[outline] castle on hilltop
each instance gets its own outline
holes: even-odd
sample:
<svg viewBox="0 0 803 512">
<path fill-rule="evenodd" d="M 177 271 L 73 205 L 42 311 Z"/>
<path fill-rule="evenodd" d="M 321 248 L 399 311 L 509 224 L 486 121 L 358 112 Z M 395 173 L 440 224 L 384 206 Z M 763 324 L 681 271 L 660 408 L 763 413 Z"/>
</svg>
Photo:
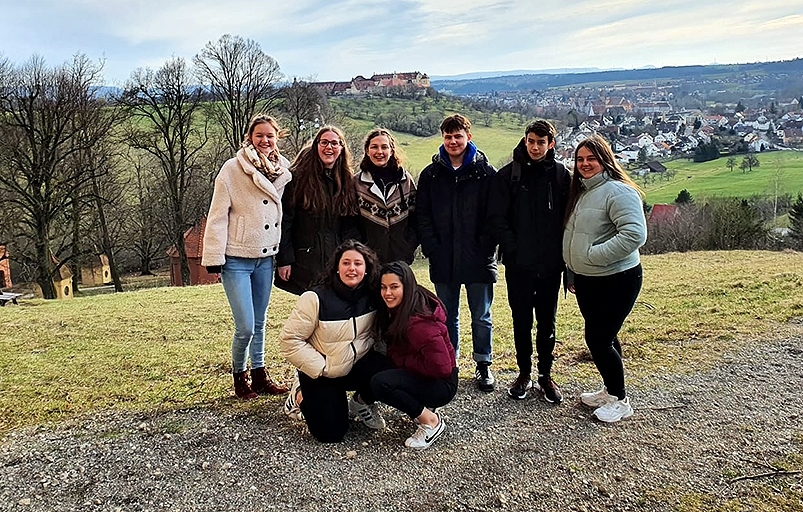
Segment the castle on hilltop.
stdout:
<svg viewBox="0 0 803 512">
<path fill-rule="evenodd" d="M 430 87 L 430 80 L 427 74 L 416 71 L 397 73 L 375 74 L 368 78 L 358 75 L 348 82 L 315 82 L 311 84 L 328 95 L 359 95 L 366 94 L 381 93 L 388 88 L 397 87 L 405 87 L 415 89 L 425 89 Z"/>
</svg>

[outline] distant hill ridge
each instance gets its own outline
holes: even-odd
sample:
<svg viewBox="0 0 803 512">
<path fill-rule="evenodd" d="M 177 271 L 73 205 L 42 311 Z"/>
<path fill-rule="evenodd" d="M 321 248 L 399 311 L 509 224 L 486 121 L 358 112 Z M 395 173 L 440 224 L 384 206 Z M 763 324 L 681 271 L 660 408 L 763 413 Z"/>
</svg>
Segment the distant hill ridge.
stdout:
<svg viewBox="0 0 803 512">
<path fill-rule="evenodd" d="M 508 91 L 525 91 L 535 89 L 543 89 L 601 82 L 617 82 L 663 80 L 683 80 L 696 81 L 722 77 L 736 79 L 740 74 L 755 75 L 792 75 L 799 80 L 803 72 L 803 58 L 797 58 L 792 60 L 741 64 L 729 64 L 678 66 L 624 70 L 616 70 L 554 74 L 547 72 L 532 74 L 509 75 L 480 78 L 446 80 L 431 78 L 431 86 L 437 90 L 457 95 L 477 94 Z"/>
</svg>

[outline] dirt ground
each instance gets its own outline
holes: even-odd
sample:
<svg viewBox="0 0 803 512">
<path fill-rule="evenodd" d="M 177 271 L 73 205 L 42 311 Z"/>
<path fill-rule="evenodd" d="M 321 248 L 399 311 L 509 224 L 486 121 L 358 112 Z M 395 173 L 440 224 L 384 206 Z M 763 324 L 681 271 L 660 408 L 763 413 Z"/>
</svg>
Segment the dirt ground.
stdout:
<svg viewBox="0 0 803 512">
<path fill-rule="evenodd" d="M 455 400 L 444 409 L 448 430 L 435 446 L 422 452 L 406 450 L 402 442 L 414 430 L 409 419 L 384 407 L 389 429 L 377 433 L 356 422 L 343 443 L 325 446 L 311 439 L 303 424 L 291 421 L 281 413 L 282 397 L 264 399 L 258 414 L 204 409 L 145 414 L 106 412 L 59 425 L 10 432 L 0 443 L 0 510 L 60 511 L 309 510 L 477 511 L 482 510 L 762 510 L 803 510 L 803 426 L 800 397 L 803 386 L 803 325 L 789 324 L 775 339 L 759 340 L 724 358 L 713 370 L 682 375 L 656 375 L 647 387 L 629 389 L 636 412 L 631 419 L 612 425 L 596 423 L 577 397 L 584 390 L 567 383 L 564 403 L 554 407 L 535 397 L 519 402 L 507 398 L 502 385 L 492 394 L 482 394 L 464 379 Z M 791 475 L 760 475 L 775 472 L 783 466 Z M 514 377 L 498 374 L 501 385 Z"/>
</svg>

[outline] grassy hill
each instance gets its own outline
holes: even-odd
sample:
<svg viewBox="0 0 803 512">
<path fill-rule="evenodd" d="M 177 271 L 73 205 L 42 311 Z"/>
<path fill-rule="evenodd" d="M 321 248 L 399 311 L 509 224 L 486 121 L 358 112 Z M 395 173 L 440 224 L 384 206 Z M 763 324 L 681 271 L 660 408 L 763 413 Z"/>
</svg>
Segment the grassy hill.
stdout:
<svg viewBox="0 0 803 512">
<path fill-rule="evenodd" d="M 524 128 L 528 120 L 510 113 L 501 113 L 488 117 L 477 111 L 465 107 L 457 99 L 445 96 L 437 98 L 425 98 L 418 100 L 391 98 L 365 98 L 355 99 L 337 98 L 330 100 L 333 107 L 347 118 L 349 136 L 362 137 L 375 126 L 379 116 L 394 112 L 402 113 L 412 116 L 431 115 L 436 116 L 439 121 L 448 115 L 460 113 L 471 119 L 473 139 L 477 145 L 487 156 L 491 164 L 496 166 L 502 161 L 509 160 L 512 150 L 522 137 Z M 432 155 L 436 153 L 442 142 L 440 133 L 427 137 L 420 137 L 393 130 L 394 134 L 401 146 L 407 161 L 406 166 L 415 177 L 431 162 Z M 362 154 L 361 150 L 357 156 L 358 160 Z"/>
<path fill-rule="evenodd" d="M 772 195 L 777 192 L 796 194 L 803 191 L 803 152 L 785 151 L 757 154 L 761 166 L 745 174 L 738 167 L 743 155 L 735 155 L 737 166 L 732 172 L 726 167 L 727 157 L 708 162 L 697 163 L 684 159 L 664 163 L 669 169 L 677 172 L 670 181 L 659 177 L 644 187 L 650 204 L 673 202 L 679 192 L 685 188 L 697 199 L 714 196 L 748 197 L 754 195 Z M 491 164 L 498 167 L 510 160 L 513 148 L 517 145 L 529 120 L 513 113 L 498 113 L 491 116 L 464 106 L 456 98 L 444 96 L 437 98 L 425 98 L 418 100 L 387 98 L 333 99 L 332 104 L 346 119 L 348 136 L 359 140 L 376 125 L 375 121 L 381 116 L 393 112 L 406 114 L 410 116 L 433 115 L 439 119 L 458 112 L 468 116 L 472 121 L 473 140 L 487 156 Z M 415 177 L 428 164 L 442 142 L 440 134 L 424 137 L 393 131 L 407 160 L 406 166 Z M 361 148 L 356 157 L 361 158 Z"/>
<path fill-rule="evenodd" d="M 791 151 L 757 153 L 760 163 L 759 167 L 750 172 L 743 172 L 737 168 L 743 156 L 735 155 L 737 166 L 732 172 L 726 166 L 727 158 L 723 157 L 713 161 L 697 163 L 686 160 L 678 160 L 664 163 L 668 169 L 678 171 L 672 180 L 666 181 L 660 178 L 646 187 L 647 202 L 651 204 L 673 202 L 682 189 L 687 189 L 695 200 L 706 197 L 721 196 L 748 197 L 754 195 L 769 195 L 789 193 L 795 196 L 803 191 L 803 152 Z"/>
<path fill-rule="evenodd" d="M 62 301 L 22 300 L 19 306 L 0 307 L 4 332 L 0 345 L 0 436 L 20 427 L 73 418 L 84 413 L 102 410 L 153 410 L 193 407 L 240 407 L 230 397 L 230 343 L 233 324 L 221 284 L 180 288 L 152 288 L 118 294 L 76 298 Z M 714 364 L 744 341 L 754 342 L 783 323 L 800 316 L 803 309 L 803 260 L 798 252 L 724 251 L 644 256 L 645 282 L 639 301 L 621 333 L 629 376 L 634 385 L 647 385 L 656 373 L 696 371 Z M 588 357 L 583 338 L 583 325 L 573 295 L 559 301 L 556 373 L 562 382 L 596 382 L 597 374 Z M 505 382 L 516 368 L 512 329 L 503 276 L 499 276 L 493 307 L 495 367 Z M 276 339 L 297 297 L 275 289 L 271 299 L 266 328 L 266 360 L 272 375 L 283 380 L 289 378 L 290 367 L 279 354 Z M 472 372 L 468 310 L 463 299 L 461 314 L 461 377 L 470 379 Z M 425 260 L 419 260 L 414 266 L 419 281 L 430 287 Z"/>
</svg>

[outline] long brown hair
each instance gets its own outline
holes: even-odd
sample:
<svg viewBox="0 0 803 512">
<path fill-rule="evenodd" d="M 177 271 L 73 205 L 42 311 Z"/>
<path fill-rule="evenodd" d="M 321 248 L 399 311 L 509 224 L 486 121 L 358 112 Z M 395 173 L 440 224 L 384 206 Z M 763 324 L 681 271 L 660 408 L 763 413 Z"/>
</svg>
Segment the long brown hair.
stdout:
<svg viewBox="0 0 803 512">
<path fill-rule="evenodd" d="M 576 157 L 579 150 L 584 147 L 592 153 L 600 164 L 602 168 L 602 172 L 607 173 L 612 179 L 623 182 L 636 190 L 643 199 L 645 194 L 630 177 L 616 159 L 614 154 L 608 142 L 600 135 L 594 134 L 580 142 L 575 149 L 575 155 L 574 170 L 571 181 L 566 211 L 564 221 L 565 224 L 575 207 L 582 189 L 580 178 L 581 176 L 577 169 Z"/>
<path fill-rule="evenodd" d="M 403 294 L 401 302 L 394 310 L 392 317 L 384 301 L 380 299 L 379 316 L 379 323 L 388 346 L 407 343 L 407 327 L 411 317 L 424 314 L 433 314 L 432 304 L 441 303 L 436 295 L 422 286 L 418 285 L 416 278 L 410 266 L 401 260 L 385 264 L 379 272 L 379 278 L 387 274 L 392 274 L 398 276 L 403 288 Z"/>
<path fill-rule="evenodd" d="M 388 160 L 388 167 L 394 168 L 400 168 L 403 166 L 404 156 L 403 152 L 399 149 L 396 141 L 390 131 L 384 128 L 376 128 L 369 132 L 364 140 L 364 155 L 360 165 L 360 169 L 370 169 L 371 162 L 367 152 L 372 139 L 382 135 L 387 137 L 391 148 L 392 154 Z"/>
<path fill-rule="evenodd" d="M 293 174 L 293 190 L 292 205 L 316 213 L 326 213 L 343 216 L 354 215 L 358 213 L 356 189 L 353 180 L 353 171 L 351 165 L 351 155 L 343 133 L 338 127 L 327 125 L 320 128 L 311 141 L 304 146 L 293 162 L 290 169 Z M 334 196 L 331 202 L 329 201 L 324 180 L 325 169 L 318 155 L 318 145 L 322 135 L 328 132 L 334 132 L 340 140 L 341 146 L 341 151 L 331 171 L 334 184 Z"/>
</svg>

